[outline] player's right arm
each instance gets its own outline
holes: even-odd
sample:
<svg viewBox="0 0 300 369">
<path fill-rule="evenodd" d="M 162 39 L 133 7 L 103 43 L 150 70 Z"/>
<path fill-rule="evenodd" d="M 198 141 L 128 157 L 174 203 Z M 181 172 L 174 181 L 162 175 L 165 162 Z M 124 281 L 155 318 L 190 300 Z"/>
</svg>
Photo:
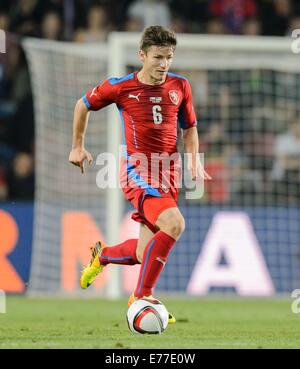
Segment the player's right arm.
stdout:
<svg viewBox="0 0 300 369">
<path fill-rule="evenodd" d="M 84 148 L 84 138 L 87 127 L 90 110 L 98 110 L 114 102 L 117 102 L 118 92 L 119 92 L 118 87 L 109 80 L 106 80 L 103 84 L 90 89 L 87 94 L 77 101 L 74 111 L 73 126 L 73 132 L 72 149 L 69 156 L 69 162 L 81 168 L 81 172 L 84 173 L 84 162 L 86 159 L 90 165 L 93 160 L 92 155 Z"/>
<path fill-rule="evenodd" d="M 85 149 L 84 144 L 84 138 L 86 130 L 88 124 L 89 110 L 86 105 L 82 99 L 79 99 L 76 104 L 74 110 L 73 129 L 73 133 L 72 148 L 69 157 L 69 162 L 75 165 L 80 167 L 82 173 L 84 173 L 84 161 L 87 160 L 90 165 L 93 160 L 92 155 Z"/>
</svg>

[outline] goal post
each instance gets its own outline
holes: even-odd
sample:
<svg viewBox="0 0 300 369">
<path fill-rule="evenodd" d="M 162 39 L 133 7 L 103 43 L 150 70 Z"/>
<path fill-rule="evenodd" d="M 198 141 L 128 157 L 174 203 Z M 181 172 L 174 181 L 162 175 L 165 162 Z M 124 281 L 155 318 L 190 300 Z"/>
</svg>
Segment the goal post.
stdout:
<svg viewBox="0 0 300 369">
<path fill-rule="evenodd" d="M 205 164 L 214 181 L 206 184 L 203 198 L 191 201 L 186 199 L 182 190 L 179 199 L 179 206 L 186 220 L 186 230 L 172 252 L 156 287 L 161 292 L 201 295 L 214 291 L 234 290 L 241 295 L 269 295 L 276 292 L 289 292 L 300 283 L 299 253 L 300 231 L 298 226 L 300 218 L 300 198 L 297 174 L 293 173 L 286 178 L 278 176 L 276 164 L 279 160 L 277 149 L 280 136 L 286 132 L 299 112 L 300 94 L 300 69 L 299 56 L 291 51 L 291 39 L 276 37 L 218 36 L 180 34 L 171 71 L 186 76 L 192 87 L 195 108 L 199 122 L 200 148 L 205 154 Z M 141 34 L 113 32 L 109 35 L 107 44 L 84 45 L 27 39 L 24 45 L 29 64 L 34 95 L 36 134 L 36 190 L 34 236 L 29 293 L 73 293 L 81 295 L 74 276 L 78 277 L 85 256 L 79 251 L 92 233 L 89 227 L 81 223 L 82 229 L 73 230 L 67 220 L 89 214 L 104 235 L 109 245 L 120 241 L 120 229 L 126 211 L 130 210 L 124 200 L 120 189 L 99 190 L 95 184 L 97 166 L 88 169 L 87 175 L 83 177 L 67 163 L 71 137 L 73 107 L 76 100 L 91 87 L 110 77 L 120 77 L 139 68 L 138 49 Z M 87 148 L 95 155 L 104 152 L 111 152 L 118 159 L 121 137 L 121 127 L 119 113 L 113 105 L 91 116 L 87 137 Z M 88 292 L 88 296 L 103 296 L 116 298 L 129 293 L 127 269 L 112 265 L 104 278 L 105 283 Z M 76 232 L 78 242 L 72 264 L 67 261 L 71 231 Z M 234 224 L 239 224 L 242 231 L 233 237 L 229 230 L 234 230 Z M 253 287 L 250 278 L 257 275 L 256 285 L 262 285 L 261 289 Z M 244 255 L 252 259 L 249 265 Z M 136 279 L 137 269 L 132 273 Z"/>
</svg>

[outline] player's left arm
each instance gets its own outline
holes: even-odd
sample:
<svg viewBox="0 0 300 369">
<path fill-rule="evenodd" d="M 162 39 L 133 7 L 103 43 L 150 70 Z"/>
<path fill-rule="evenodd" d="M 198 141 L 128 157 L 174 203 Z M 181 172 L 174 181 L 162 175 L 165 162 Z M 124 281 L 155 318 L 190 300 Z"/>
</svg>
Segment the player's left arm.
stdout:
<svg viewBox="0 0 300 369">
<path fill-rule="evenodd" d="M 206 172 L 200 160 L 199 161 L 197 155 L 199 151 L 199 139 L 197 130 L 197 126 L 183 130 L 183 140 L 186 153 L 190 154 L 188 157 L 188 168 L 191 172 L 192 178 L 194 181 L 199 174 L 203 179 L 207 180 L 211 180 L 211 176 Z"/>
<path fill-rule="evenodd" d="M 180 126 L 182 130 L 183 140 L 185 151 L 188 155 L 188 168 L 191 172 L 192 178 L 194 181 L 198 175 L 207 180 L 211 180 L 211 176 L 205 171 L 201 163 L 198 159 L 199 145 L 199 140 L 197 128 L 197 121 L 193 106 L 192 95 L 190 84 L 185 80 L 184 90 L 184 94 L 182 102 L 180 106 L 178 115 L 179 121 Z"/>
</svg>

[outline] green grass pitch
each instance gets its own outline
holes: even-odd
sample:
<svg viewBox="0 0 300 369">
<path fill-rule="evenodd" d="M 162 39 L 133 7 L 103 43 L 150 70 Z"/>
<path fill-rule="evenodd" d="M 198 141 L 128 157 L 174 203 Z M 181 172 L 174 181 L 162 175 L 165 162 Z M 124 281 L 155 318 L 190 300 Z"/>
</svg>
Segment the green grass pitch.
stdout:
<svg viewBox="0 0 300 369">
<path fill-rule="evenodd" d="M 291 310 L 291 300 L 287 299 L 208 299 L 162 299 L 168 308 L 177 317 L 177 323 L 169 326 L 162 335 L 135 335 L 128 330 L 126 320 L 127 300 L 112 301 L 96 299 L 83 300 L 67 299 L 32 299 L 24 297 L 7 296 L 6 314 L 0 314 L 0 348 L 154 348 L 300 348 L 300 314 L 293 314 Z"/>
</svg>

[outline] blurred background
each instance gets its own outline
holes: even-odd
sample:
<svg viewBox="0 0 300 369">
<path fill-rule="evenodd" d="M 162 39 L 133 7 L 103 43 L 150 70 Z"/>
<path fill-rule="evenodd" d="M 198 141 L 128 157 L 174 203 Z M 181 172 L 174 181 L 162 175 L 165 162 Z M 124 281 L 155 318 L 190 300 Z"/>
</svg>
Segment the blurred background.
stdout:
<svg viewBox="0 0 300 369">
<path fill-rule="evenodd" d="M 160 289 L 164 291 L 186 292 L 191 282 L 190 277 L 214 219 L 225 226 L 227 219 L 215 218 L 219 210 L 243 212 L 249 217 L 243 224 L 242 217 L 236 220 L 243 227 L 250 219 L 261 250 L 257 255 L 257 260 L 264 258 L 262 273 L 269 273 L 265 280 L 267 286 L 263 292 L 256 293 L 269 295 L 276 292 L 288 292 L 300 285 L 299 261 L 300 158 L 300 74 L 296 71 L 259 67 L 190 69 L 177 66 L 175 71 L 188 76 L 192 86 L 196 111 L 199 121 L 200 151 L 205 152 L 207 169 L 214 179 L 206 188 L 205 196 L 198 203 L 187 206 L 183 194 L 180 200 L 185 216 L 192 228 L 181 241 L 183 245 L 172 256 L 170 267 L 177 267 L 187 251 L 183 251 L 186 245 L 189 251 L 186 262 L 175 276 L 171 270 L 166 269 L 160 281 Z M 33 238 L 37 236 L 38 230 L 34 231 L 34 208 L 37 152 L 35 128 L 37 114 L 41 112 L 38 103 L 34 111 L 32 75 L 34 68 L 29 64 L 22 45 L 22 40 L 26 37 L 83 45 L 91 43 L 106 44 L 110 33 L 116 31 L 141 33 L 148 25 L 159 24 L 170 27 L 177 33 L 219 36 L 266 36 L 290 39 L 292 30 L 300 28 L 300 3 L 295 0 L 124 0 L 93 0 L 0 0 L 0 28 L 6 33 L 6 53 L 0 55 L 0 236 L 2 255 L 6 255 L 7 263 L 3 262 L 0 272 L 0 288 L 12 292 L 22 292 L 26 290 L 30 277 Z M 91 79 L 72 99 L 68 113 L 70 127 L 72 120 L 72 105 L 95 81 Z M 230 256 L 223 255 L 221 251 L 216 257 L 220 268 L 230 267 Z M 224 277 L 224 283 L 215 282 L 216 288 L 236 290 L 236 281 L 231 283 Z M 194 283 L 189 292 L 198 294 L 214 289 L 213 283 L 206 289 L 199 291 Z M 63 289 L 75 290 L 73 280 L 63 285 Z M 70 147 L 70 137 L 65 136 L 60 144 Z M 128 72 L 137 66 L 127 65 Z M 98 83 L 107 76 L 105 70 Z M 55 282 L 53 290 L 61 288 Z M 86 73 L 82 65 L 79 73 Z M 46 151 L 47 141 L 43 141 L 43 146 Z M 50 278 L 55 279 L 53 271 Z"/>
<path fill-rule="evenodd" d="M 257 36 L 262 35 L 288 37 L 293 29 L 300 28 L 300 3 L 294 0 L 254 0 L 232 1 L 220 0 L 158 1 L 104 0 L 100 1 L 84 0 L 25 0 L 21 1 L 11 0 L 2 0 L 0 6 L 0 28 L 6 32 L 8 53 L 0 55 L 0 140 L 1 144 L 0 159 L 0 201 L 21 199 L 32 200 L 34 195 L 34 121 L 32 93 L 27 64 L 20 42 L 22 37 L 30 36 L 53 40 L 60 40 L 84 43 L 106 40 L 110 31 L 130 31 L 139 32 L 151 24 L 160 24 L 168 26 L 179 33 L 224 34 L 247 35 Z M 221 135 L 216 124 L 207 133 L 201 144 L 206 145 Z M 228 3 L 230 3 L 230 11 L 225 10 Z"/>
</svg>

